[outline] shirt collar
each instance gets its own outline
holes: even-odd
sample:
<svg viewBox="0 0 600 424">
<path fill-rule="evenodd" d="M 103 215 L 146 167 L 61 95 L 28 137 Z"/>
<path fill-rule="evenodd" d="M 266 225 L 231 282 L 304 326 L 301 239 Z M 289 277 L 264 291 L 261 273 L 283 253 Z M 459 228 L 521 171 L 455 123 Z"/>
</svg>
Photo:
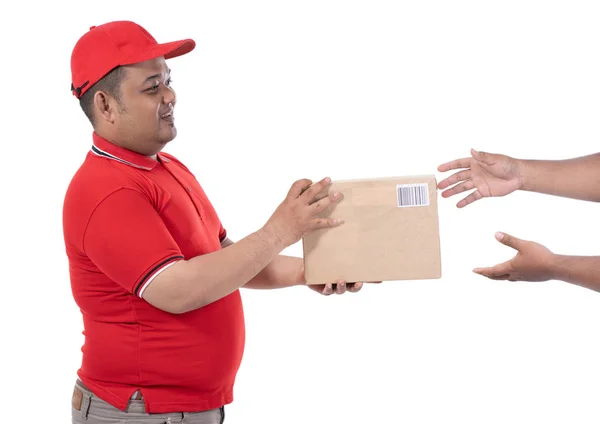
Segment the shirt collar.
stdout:
<svg viewBox="0 0 600 424">
<path fill-rule="evenodd" d="M 93 132 L 93 143 L 91 149 L 92 154 L 109 159 L 140 169 L 150 171 L 156 166 L 158 162 L 151 158 L 121 147 L 116 145 L 101 137 L 95 132 Z M 159 153 L 158 158 L 164 161 L 168 161 L 169 160 Z"/>
</svg>

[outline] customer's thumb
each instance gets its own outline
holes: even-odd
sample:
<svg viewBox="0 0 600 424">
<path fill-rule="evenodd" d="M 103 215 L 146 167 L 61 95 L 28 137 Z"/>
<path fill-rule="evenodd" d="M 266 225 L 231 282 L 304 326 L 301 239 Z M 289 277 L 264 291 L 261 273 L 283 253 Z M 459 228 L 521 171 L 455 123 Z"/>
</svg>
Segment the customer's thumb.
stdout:
<svg viewBox="0 0 600 424">
<path fill-rule="evenodd" d="M 517 250 L 520 250 L 521 246 L 522 246 L 523 240 L 517 238 L 513 236 L 500 232 L 495 233 L 495 238 L 503 244 Z"/>
<path fill-rule="evenodd" d="M 489 153 L 475 150 L 476 149 L 471 149 L 471 154 L 474 159 L 487 165 L 492 165 L 494 162 L 494 154 Z"/>
</svg>

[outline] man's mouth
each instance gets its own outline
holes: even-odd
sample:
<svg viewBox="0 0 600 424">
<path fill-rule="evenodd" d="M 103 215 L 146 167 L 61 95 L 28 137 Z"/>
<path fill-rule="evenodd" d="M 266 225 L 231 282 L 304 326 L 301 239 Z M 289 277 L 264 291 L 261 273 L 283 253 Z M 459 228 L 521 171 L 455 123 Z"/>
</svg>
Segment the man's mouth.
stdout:
<svg viewBox="0 0 600 424">
<path fill-rule="evenodd" d="M 161 119 L 162 119 L 168 122 L 173 122 L 174 120 L 173 112 L 172 110 L 168 112 L 168 113 L 161 115 Z"/>
</svg>

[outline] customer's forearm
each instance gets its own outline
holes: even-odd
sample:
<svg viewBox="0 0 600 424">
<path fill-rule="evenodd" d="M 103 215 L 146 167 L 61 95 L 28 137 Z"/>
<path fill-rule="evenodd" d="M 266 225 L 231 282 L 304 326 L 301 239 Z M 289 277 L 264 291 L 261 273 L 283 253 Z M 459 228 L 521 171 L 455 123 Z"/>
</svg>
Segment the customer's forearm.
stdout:
<svg viewBox="0 0 600 424">
<path fill-rule="evenodd" d="M 302 277 L 302 265 L 303 261 L 301 258 L 282 255 L 279 255 L 264 268 L 252 279 L 244 285 L 245 288 L 258 289 L 275 289 L 289 287 L 303 284 Z"/>
<path fill-rule="evenodd" d="M 553 274 L 556 280 L 564 281 L 576 285 L 596 291 L 600 291 L 600 257 L 596 256 L 577 256 L 555 255 L 552 262 Z"/>
<path fill-rule="evenodd" d="M 600 202 L 600 153 L 566 160 L 519 160 L 521 179 L 521 190 L 583 200 Z"/>
</svg>

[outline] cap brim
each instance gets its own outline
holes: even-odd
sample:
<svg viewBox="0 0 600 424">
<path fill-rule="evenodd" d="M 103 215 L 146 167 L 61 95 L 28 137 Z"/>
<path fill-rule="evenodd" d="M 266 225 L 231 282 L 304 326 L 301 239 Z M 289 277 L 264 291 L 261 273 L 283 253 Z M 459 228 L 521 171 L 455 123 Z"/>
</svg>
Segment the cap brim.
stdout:
<svg viewBox="0 0 600 424">
<path fill-rule="evenodd" d="M 192 51 L 196 45 L 195 41 L 191 39 L 185 39 L 183 40 L 175 41 L 156 45 L 140 53 L 128 58 L 122 65 L 125 65 L 137 63 L 161 57 L 168 59 L 184 55 Z"/>
</svg>

